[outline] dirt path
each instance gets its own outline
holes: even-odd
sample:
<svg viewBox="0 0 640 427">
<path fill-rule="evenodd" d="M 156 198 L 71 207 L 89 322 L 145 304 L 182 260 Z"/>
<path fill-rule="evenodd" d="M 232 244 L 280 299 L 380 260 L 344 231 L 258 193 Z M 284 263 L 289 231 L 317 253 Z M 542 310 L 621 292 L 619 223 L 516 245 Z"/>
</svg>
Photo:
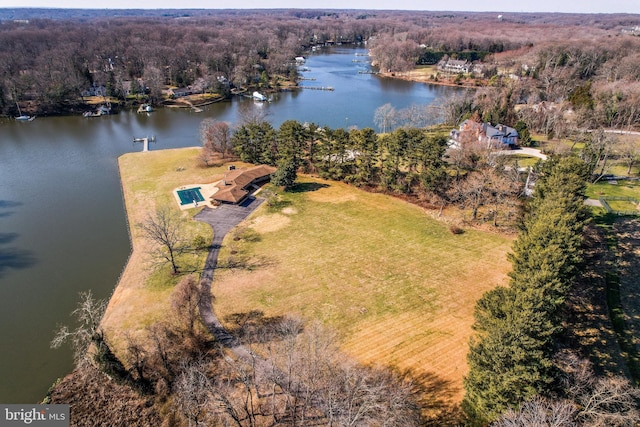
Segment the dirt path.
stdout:
<svg viewBox="0 0 640 427">
<path fill-rule="evenodd" d="M 264 200 L 250 197 L 241 205 L 222 205 L 214 209 L 206 208 L 195 216 L 196 220 L 207 223 L 212 226 L 214 233 L 211 249 L 206 260 L 200 283 L 201 297 L 199 307 L 202 321 L 219 343 L 228 348 L 237 356 L 243 358 L 252 358 L 251 354 L 236 338 L 229 334 L 215 314 L 212 307 L 211 287 L 220 250 L 223 240 L 227 233 L 250 215 Z"/>
</svg>

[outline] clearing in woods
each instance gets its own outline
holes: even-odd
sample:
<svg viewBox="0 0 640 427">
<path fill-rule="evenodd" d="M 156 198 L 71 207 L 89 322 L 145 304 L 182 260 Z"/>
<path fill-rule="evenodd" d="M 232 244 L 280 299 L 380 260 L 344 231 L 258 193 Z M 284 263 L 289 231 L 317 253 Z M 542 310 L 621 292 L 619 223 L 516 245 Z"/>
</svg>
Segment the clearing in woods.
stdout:
<svg viewBox="0 0 640 427">
<path fill-rule="evenodd" d="M 222 321 L 234 314 L 259 310 L 267 317 L 295 313 L 306 319 L 318 319 L 336 329 L 341 339 L 343 349 L 362 362 L 392 366 L 404 371 L 408 370 L 425 384 L 442 403 L 458 403 L 463 395 L 462 380 L 467 371 L 466 358 L 475 302 L 486 291 L 500 284 L 507 285 L 510 266 L 506 258 L 512 239 L 498 234 L 472 230 L 458 236 L 451 233 L 446 223 L 431 218 L 419 207 L 386 195 L 368 193 L 345 184 L 304 177 L 291 193 L 280 194 L 279 209 L 264 203 L 244 225 L 253 231 L 231 233 L 223 245 L 212 289 L 215 300 L 214 309 Z M 243 240 L 243 233 L 251 237 Z"/>
</svg>

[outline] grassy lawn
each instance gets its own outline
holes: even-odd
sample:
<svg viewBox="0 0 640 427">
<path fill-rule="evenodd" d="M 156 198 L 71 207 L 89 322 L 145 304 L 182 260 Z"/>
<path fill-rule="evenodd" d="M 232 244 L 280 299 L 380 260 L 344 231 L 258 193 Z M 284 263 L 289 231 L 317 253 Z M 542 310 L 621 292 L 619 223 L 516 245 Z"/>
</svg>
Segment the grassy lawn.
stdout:
<svg viewBox="0 0 640 427">
<path fill-rule="evenodd" d="M 342 339 L 344 349 L 364 363 L 383 364 L 414 371 L 416 375 L 435 376 L 448 384 L 444 393 L 455 400 L 461 397 L 462 376 L 467 372 L 466 358 L 475 302 L 486 290 L 507 282 L 506 274 L 510 267 L 505 257 L 512 241 L 500 235 L 470 230 L 461 235 L 450 234 L 446 223 L 432 219 L 420 208 L 387 196 L 368 193 L 340 183 L 304 178 L 298 192 L 282 194 L 283 200 L 278 210 L 265 205 L 248 221 L 253 238 L 229 242 L 223 246 L 219 265 L 227 265 L 229 256 L 244 258 L 252 268 L 219 270 L 212 290 L 216 298 L 214 308 L 222 320 L 233 314 L 259 310 L 269 317 L 293 313 L 308 319 L 318 319 L 334 328 Z"/>
<path fill-rule="evenodd" d="M 218 181 L 225 167 L 204 169 L 196 164 L 200 148 L 183 149 L 128 153 L 119 158 L 120 173 L 132 240 L 133 250 L 130 260 L 115 291 L 103 320 L 103 324 L 110 338 L 117 346 L 121 339 L 122 332 L 127 331 L 133 333 L 162 318 L 163 314 L 168 308 L 168 296 L 173 287 L 182 276 L 172 276 L 168 266 L 159 269 L 150 265 L 148 256 L 149 244 L 142 236 L 137 225 L 149 215 L 153 215 L 157 207 L 167 205 L 184 219 L 184 232 L 189 242 L 199 235 L 210 241 L 212 234 L 210 226 L 190 219 L 200 209 L 180 210 L 172 194 L 172 190 L 179 186 L 197 183 L 206 183 Z M 203 267 L 206 251 L 201 251 L 195 254 L 189 254 L 180 259 L 179 263 L 185 270 Z"/>
<path fill-rule="evenodd" d="M 535 166 L 540 159 L 535 157 L 519 154 L 511 155 L 505 156 L 505 164 L 514 167 L 522 168 L 527 167 L 531 167 Z"/>
<path fill-rule="evenodd" d="M 512 240 L 499 234 L 470 230 L 460 235 L 450 234 L 447 223 L 433 219 L 421 208 L 384 195 L 368 193 L 344 184 L 303 177 L 295 192 L 280 194 L 281 202 L 275 208 L 263 204 L 237 232 L 231 232 L 224 242 L 213 286 L 214 309 L 223 321 L 230 315 L 258 310 L 269 316 L 296 314 L 308 319 L 317 319 L 335 329 L 346 351 L 364 363 L 381 364 L 409 370 L 429 384 L 438 379 L 437 398 L 457 402 L 462 396 L 462 378 L 467 371 L 466 356 L 476 300 L 487 290 L 506 282 L 510 265 L 505 258 Z M 225 167 L 204 169 L 197 166 L 198 148 L 125 154 L 119 161 L 134 249 L 129 263 L 111 300 L 103 322 L 109 338 L 117 349 L 122 346 L 125 332 L 132 334 L 163 318 L 168 309 L 168 296 L 179 277 L 170 276 L 169 270 L 153 270 L 146 261 L 147 244 L 135 226 L 159 206 L 167 204 L 182 215 L 189 239 L 199 235 L 211 239 L 210 226 L 191 220 L 197 209 L 180 211 L 170 191 L 179 186 L 217 181 Z M 182 260 L 183 264 L 202 265 L 205 254 L 201 253 L 193 259 Z M 228 268 L 230 257 L 242 261 L 243 268 Z"/>
<path fill-rule="evenodd" d="M 611 183 L 606 181 L 600 181 L 594 184 L 589 184 L 587 187 L 587 197 L 597 199 L 601 197 L 633 197 L 640 200 L 640 181 L 624 181 L 620 180 L 615 183 Z"/>
<path fill-rule="evenodd" d="M 613 211 L 623 212 L 628 211 L 637 211 L 638 209 L 637 204 L 631 201 L 617 200 L 608 200 L 607 202 Z"/>
<path fill-rule="evenodd" d="M 421 65 L 416 67 L 408 73 L 412 76 L 427 78 L 434 77 L 438 72 L 436 65 Z"/>
</svg>

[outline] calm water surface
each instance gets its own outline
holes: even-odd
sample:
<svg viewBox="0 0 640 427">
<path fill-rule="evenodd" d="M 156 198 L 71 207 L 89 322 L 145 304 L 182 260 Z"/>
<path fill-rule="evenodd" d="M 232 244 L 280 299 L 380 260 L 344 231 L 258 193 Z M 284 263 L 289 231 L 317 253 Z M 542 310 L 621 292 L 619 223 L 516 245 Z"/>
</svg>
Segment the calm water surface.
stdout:
<svg viewBox="0 0 640 427">
<path fill-rule="evenodd" d="M 203 118 L 214 118 L 235 123 L 240 103 L 253 101 L 235 98 L 232 102 L 217 103 L 199 114 L 184 110 L 161 109 L 149 115 L 126 112 L 102 118 L 62 117 L 42 118 L 26 123 L 9 120 L 0 121 L 0 291 L 4 295 L 0 300 L 0 403 L 23 403 L 40 401 L 53 381 L 72 370 L 70 350 L 49 350 L 49 344 L 57 324 L 71 324 L 70 312 L 75 308 L 79 292 L 91 289 L 98 298 L 109 298 L 130 251 L 117 167 L 117 157 L 123 153 L 141 150 L 132 144 L 132 138 L 156 134 L 158 142 L 151 149 L 199 146 L 198 127 Z M 266 110 L 267 118 L 276 127 L 289 118 L 337 128 L 347 126 L 372 127 L 375 108 L 390 102 L 397 110 L 415 104 L 429 104 L 437 97 L 456 89 L 385 79 L 357 72 L 369 68 L 352 49 L 337 49 L 327 53 L 311 56 L 306 65 L 310 70 L 302 74 L 315 81 L 303 81 L 306 86 L 333 86 L 335 91 L 306 90 L 274 94 L 271 103 L 257 106 Z"/>
</svg>

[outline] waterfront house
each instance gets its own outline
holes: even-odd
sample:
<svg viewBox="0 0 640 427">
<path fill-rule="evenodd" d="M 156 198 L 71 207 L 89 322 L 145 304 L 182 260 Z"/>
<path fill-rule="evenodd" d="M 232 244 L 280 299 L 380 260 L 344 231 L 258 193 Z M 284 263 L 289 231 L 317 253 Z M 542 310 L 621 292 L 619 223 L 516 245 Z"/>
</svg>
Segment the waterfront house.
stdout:
<svg viewBox="0 0 640 427">
<path fill-rule="evenodd" d="M 271 176 L 277 169 L 267 165 L 260 165 L 251 168 L 241 169 L 232 169 L 227 172 L 224 177 L 216 186 L 219 190 L 210 197 L 214 203 L 241 204 L 250 193 L 260 188 L 260 185 L 270 180 Z"/>
<path fill-rule="evenodd" d="M 461 60 L 449 59 L 445 56 L 437 65 L 438 70 L 446 72 L 455 74 L 462 73 L 468 73 L 471 71 L 472 65 L 469 61 L 465 60 Z"/>
<path fill-rule="evenodd" d="M 81 96 L 84 97 L 91 97 L 95 96 L 100 97 L 106 97 L 107 95 L 107 90 L 105 86 L 101 85 L 97 85 L 94 83 L 91 87 L 81 92 Z"/>
<path fill-rule="evenodd" d="M 513 148 L 517 146 L 519 141 L 519 136 L 517 130 L 503 124 L 498 124 L 494 126 L 489 123 L 484 123 L 480 121 L 472 119 L 468 119 L 461 123 L 459 129 L 453 129 L 450 133 L 449 145 L 453 148 L 458 148 L 467 143 L 479 143 L 488 147 L 505 148 Z"/>
</svg>

